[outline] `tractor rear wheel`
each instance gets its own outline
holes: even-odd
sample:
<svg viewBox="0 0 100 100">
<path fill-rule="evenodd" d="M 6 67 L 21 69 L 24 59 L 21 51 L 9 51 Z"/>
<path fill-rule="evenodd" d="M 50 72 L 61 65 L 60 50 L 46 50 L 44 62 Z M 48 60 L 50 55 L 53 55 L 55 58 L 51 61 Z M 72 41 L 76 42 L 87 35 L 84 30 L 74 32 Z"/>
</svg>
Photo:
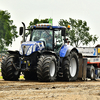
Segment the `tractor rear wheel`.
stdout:
<svg viewBox="0 0 100 100">
<path fill-rule="evenodd" d="M 95 79 L 95 69 L 93 65 L 88 65 L 87 72 L 87 78 L 91 78 L 89 79 L 93 80 Z"/>
<path fill-rule="evenodd" d="M 56 80 L 57 72 L 57 62 L 55 56 L 51 55 L 53 56 L 49 55 L 41 55 L 38 62 L 37 69 L 37 76 L 39 81 L 55 81 Z"/>
<path fill-rule="evenodd" d="M 78 60 L 78 58 L 77 53 L 73 51 L 74 52 L 72 52 L 65 58 L 64 58 L 62 66 L 63 68 L 63 76 L 64 80 L 69 81 L 75 81 L 76 80 L 78 76 L 79 67 L 78 63 L 79 65 Z"/>
<path fill-rule="evenodd" d="M 8 55 L 4 57 L 1 64 L 1 69 L 2 75 L 4 80 L 14 81 L 18 80 L 20 73 L 18 70 L 17 71 L 15 67 L 18 66 L 18 60 L 19 62 L 18 57 L 19 56 L 13 55 Z"/>
</svg>

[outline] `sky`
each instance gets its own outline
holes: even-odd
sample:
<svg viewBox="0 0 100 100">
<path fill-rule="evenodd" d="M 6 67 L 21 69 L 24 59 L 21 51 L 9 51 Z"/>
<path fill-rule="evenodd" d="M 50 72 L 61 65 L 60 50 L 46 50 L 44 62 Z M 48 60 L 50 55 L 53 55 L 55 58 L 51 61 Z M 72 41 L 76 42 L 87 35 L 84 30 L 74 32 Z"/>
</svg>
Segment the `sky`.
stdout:
<svg viewBox="0 0 100 100">
<path fill-rule="evenodd" d="M 80 19 L 87 22 L 87 24 L 90 28 L 90 34 L 95 35 L 97 35 L 99 38 L 100 32 L 100 0 L 8 0 L 10 1 L 4 0 L 0 0 L 0 10 L 6 10 L 10 13 L 11 17 L 11 21 L 12 19 L 14 22 L 13 24 L 17 26 L 17 30 L 19 33 L 19 27 L 22 26 L 21 22 L 24 22 L 26 24 L 26 28 L 28 26 L 30 21 L 32 21 L 36 18 L 40 19 L 53 18 L 53 25 L 58 25 L 58 21 L 59 23 L 60 19 L 63 19 L 68 20 L 69 18 L 78 19 L 76 20 Z M 12 50 L 19 50 L 20 44 L 20 40 L 21 42 L 22 38 L 20 35 L 19 38 L 15 39 L 15 41 L 13 41 L 12 46 L 9 46 L 9 49 Z M 100 37 L 97 42 L 93 45 L 92 43 L 87 46 L 96 46 L 94 45 L 100 44 Z"/>
</svg>

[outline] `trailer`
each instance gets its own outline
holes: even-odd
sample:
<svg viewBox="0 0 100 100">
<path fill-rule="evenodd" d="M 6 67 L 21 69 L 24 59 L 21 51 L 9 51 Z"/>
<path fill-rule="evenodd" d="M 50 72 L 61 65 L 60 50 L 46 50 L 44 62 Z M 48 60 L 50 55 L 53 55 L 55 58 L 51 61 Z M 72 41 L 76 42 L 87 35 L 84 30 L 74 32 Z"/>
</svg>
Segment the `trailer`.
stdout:
<svg viewBox="0 0 100 100">
<path fill-rule="evenodd" d="M 82 54 L 82 58 L 79 59 L 79 76 L 78 77 L 83 79 L 84 80 L 90 79 L 93 80 L 99 79 L 100 75 L 100 47 L 78 47 L 77 50 Z"/>
</svg>

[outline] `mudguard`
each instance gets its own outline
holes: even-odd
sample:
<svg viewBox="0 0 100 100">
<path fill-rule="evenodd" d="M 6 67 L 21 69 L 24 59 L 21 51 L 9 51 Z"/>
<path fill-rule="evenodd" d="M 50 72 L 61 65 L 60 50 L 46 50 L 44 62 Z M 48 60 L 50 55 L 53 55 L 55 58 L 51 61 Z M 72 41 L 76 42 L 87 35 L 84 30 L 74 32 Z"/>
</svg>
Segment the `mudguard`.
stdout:
<svg viewBox="0 0 100 100">
<path fill-rule="evenodd" d="M 14 51 L 10 50 L 6 51 L 10 54 L 15 55 L 13 54 L 20 55 L 18 50 Z"/>
<path fill-rule="evenodd" d="M 45 48 L 44 43 L 41 41 L 37 41 L 33 42 L 31 41 L 27 41 L 29 42 L 25 42 L 21 44 L 20 52 L 19 50 L 20 56 L 21 54 L 22 56 L 24 51 L 24 55 L 28 56 L 29 55 L 30 55 L 34 52 L 42 50 Z"/>
<path fill-rule="evenodd" d="M 61 57 L 65 57 L 73 50 L 75 50 L 77 52 L 79 51 L 75 48 L 69 45 L 66 45 L 66 44 L 62 46 L 60 50 L 59 55 Z"/>
</svg>

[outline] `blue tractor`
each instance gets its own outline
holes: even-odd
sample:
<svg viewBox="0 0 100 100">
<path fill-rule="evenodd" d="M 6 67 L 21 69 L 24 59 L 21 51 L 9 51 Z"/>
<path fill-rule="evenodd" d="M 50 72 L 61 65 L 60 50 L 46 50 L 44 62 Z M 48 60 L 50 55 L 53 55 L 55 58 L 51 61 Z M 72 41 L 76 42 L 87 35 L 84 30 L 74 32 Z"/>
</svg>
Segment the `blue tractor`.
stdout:
<svg viewBox="0 0 100 100">
<path fill-rule="evenodd" d="M 52 26 L 49 24 L 38 24 L 30 27 L 30 29 L 26 29 L 24 23 L 22 23 L 24 27 L 20 27 L 19 34 L 22 35 L 23 35 L 23 41 L 22 43 L 19 51 L 8 51 L 8 55 L 6 55 L 3 59 L 1 67 L 2 75 L 4 80 L 14 81 L 19 79 L 20 74 L 21 72 L 23 73 L 26 80 L 30 80 L 47 81 L 45 82 L 50 81 L 48 82 L 59 80 L 71 81 L 75 81 L 77 79 L 79 70 L 79 54 L 77 49 L 67 44 L 68 42 L 68 40 L 66 38 L 67 35 L 66 30 L 69 30 L 69 27 L 67 28 L 63 26 Z M 29 30 L 31 34 L 30 35 L 30 40 L 26 42 L 25 38 L 26 38 L 25 30 Z"/>
</svg>

